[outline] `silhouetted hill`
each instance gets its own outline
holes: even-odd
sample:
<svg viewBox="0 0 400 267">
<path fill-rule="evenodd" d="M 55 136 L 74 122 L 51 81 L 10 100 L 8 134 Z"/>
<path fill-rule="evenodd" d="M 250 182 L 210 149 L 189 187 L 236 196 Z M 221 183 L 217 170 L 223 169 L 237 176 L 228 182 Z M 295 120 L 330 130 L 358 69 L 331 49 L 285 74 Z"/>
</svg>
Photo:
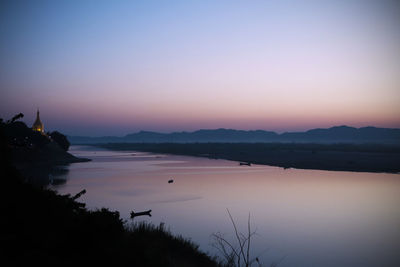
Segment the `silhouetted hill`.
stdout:
<svg viewBox="0 0 400 267">
<path fill-rule="evenodd" d="M 293 141 L 305 141 L 328 142 L 372 142 L 395 143 L 400 143 L 400 129 L 381 128 L 371 127 L 367 127 L 357 128 L 346 126 L 336 126 L 326 129 L 314 129 L 304 132 L 283 133 L 280 137 L 284 140 Z"/>
<path fill-rule="evenodd" d="M 20 158 L 15 158 L 15 148 L 21 148 L 21 157 L 25 157 L 25 152 L 42 158 L 38 161 L 51 160 L 55 156 L 54 151 L 61 156 L 68 154 L 63 149 L 43 135 L 38 135 L 21 123 L 3 123 L 0 119 L 0 171 L 1 175 L 0 184 L 2 190 L 0 196 L 0 208 L 2 212 L 2 217 L 0 221 L 0 234 L 3 246 L 1 252 L 1 260 L 2 266 L 97 266 L 142 266 L 146 267 L 165 266 L 169 267 L 182 266 L 206 267 L 213 266 L 224 266 L 207 254 L 199 250 L 198 246 L 191 241 L 180 236 L 175 236 L 161 224 L 157 226 L 148 223 L 128 222 L 122 219 L 118 211 L 111 211 L 105 208 L 97 209 L 87 209 L 84 204 L 76 200 L 87 191 L 83 190 L 74 196 L 68 195 L 60 195 L 53 191 L 40 186 L 38 187 L 26 182 L 27 178 L 15 168 Z M 35 165 L 37 159 L 27 155 L 28 160 Z"/>
<path fill-rule="evenodd" d="M 2 140 L 6 143 L 10 150 L 12 157 L 13 164 L 29 182 L 37 184 L 47 184 L 49 181 L 49 175 L 59 166 L 65 165 L 76 162 L 89 161 L 86 159 L 78 158 L 67 152 L 69 144 L 64 135 L 58 132 L 54 132 L 47 135 L 34 131 L 24 123 L 19 121 L 11 120 L 4 122 L 0 119 L 0 130 Z M 50 137 L 55 135 L 55 139 Z"/>
<path fill-rule="evenodd" d="M 191 132 L 160 133 L 147 131 L 141 131 L 137 133 L 129 134 L 123 137 L 112 137 L 114 136 L 98 137 L 68 136 L 69 141 L 73 144 L 115 143 L 207 143 L 211 142 L 218 143 L 241 143 L 286 142 L 328 143 L 375 143 L 400 144 L 400 129 L 368 127 L 357 128 L 346 126 L 336 126 L 326 129 L 312 129 L 305 132 L 287 132 L 280 134 L 271 131 L 257 130 L 246 131 L 242 130 L 226 129 L 202 130 Z"/>
</svg>

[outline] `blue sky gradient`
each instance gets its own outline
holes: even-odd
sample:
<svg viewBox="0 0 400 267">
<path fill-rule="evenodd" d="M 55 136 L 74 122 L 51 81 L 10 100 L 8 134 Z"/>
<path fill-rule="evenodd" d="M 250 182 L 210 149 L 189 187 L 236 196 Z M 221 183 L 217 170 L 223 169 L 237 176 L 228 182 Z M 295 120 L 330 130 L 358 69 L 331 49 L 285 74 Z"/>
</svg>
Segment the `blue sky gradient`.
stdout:
<svg viewBox="0 0 400 267">
<path fill-rule="evenodd" d="M 208 128 L 262 129 L 280 131 L 288 131 L 337 125 L 400 127 L 400 7 L 397 1 L 339 0 L 333 1 L 116 1 L 1 1 L 0 6 L 0 117 L 6 118 L 23 111 L 27 124 L 32 123 L 38 106 L 46 128 L 76 135 L 121 135 L 140 130 L 152 130 L 164 132 Z"/>
</svg>

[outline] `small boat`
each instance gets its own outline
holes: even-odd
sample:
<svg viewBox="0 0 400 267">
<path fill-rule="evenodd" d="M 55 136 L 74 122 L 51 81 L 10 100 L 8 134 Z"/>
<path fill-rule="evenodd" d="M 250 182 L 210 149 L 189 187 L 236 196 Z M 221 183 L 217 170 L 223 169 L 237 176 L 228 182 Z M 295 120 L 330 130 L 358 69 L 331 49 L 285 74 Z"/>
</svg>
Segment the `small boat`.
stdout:
<svg viewBox="0 0 400 267">
<path fill-rule="evenodd" d="M 150 217 L 152 216 L 151 213 L 152 210 L 146 210 L 148 211 L 141 212 L 137 212 L 131 211 L 130 215 L 132 216 L 129 218 L 133 219 L 138 216 L 144 216 L 146 215 Z"/>
<path fill-rule="evenodd" d="M 175 180 L 171 179 L 167 182 L 169 183 L 173 183 L 174 181 Z"/>
<path fill-rule="evenodd" d="M 240 166 L 244 165 L 247 166 L 251 166 L 251 163 L 249 162 L 240 162 L 239 164 Z"/>
</svg>

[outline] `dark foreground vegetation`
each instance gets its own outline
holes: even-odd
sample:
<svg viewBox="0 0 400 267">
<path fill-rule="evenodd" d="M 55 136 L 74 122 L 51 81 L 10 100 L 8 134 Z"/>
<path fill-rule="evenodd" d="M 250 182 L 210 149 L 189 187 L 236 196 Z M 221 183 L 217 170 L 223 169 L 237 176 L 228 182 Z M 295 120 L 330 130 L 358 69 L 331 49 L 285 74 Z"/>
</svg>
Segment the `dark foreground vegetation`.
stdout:
<svg viewBox="0 0 400 267">
<path fill-rule="evenodd" d="M 93 211 L 86 209 L 84 204 L 77 201 L 80 195 L 73 196 L 67 195 L 59 195 L 54 191 L 35 186 L 24 181 L 25 179 L 15 167 L 13 151 L 16 146 L 12 137 L 4 131 L 8 123 L 1 122 L 0 131 L 0 148 L 1 192 L 0 207 L 2 214 L 0 222 L 0 235 L 2 247 L 0 254 L 1 266 L 218 266 L 217 262 L 209 256 L 201 252 L 195 244 L 180 237 L 175 237 L 161 226 L 157 227 L 147 224 L 129 224 L 121 219 L 118 212 L 101 209 Z M 30 144 L 38 147 L 39 143 L 31 140 Z"/>
<path fill-rule="evenodd" d="M 347 171 L 374 172 L 388 172 L 395 173 L 400 172 L 400 146 L 379 144 L 331 144 L 277 143 L 192 143 L 188 144 L 168 143 L 111 143 L 107 144 L 97 144 L 97 146 L 113 150 L 132 150 L 183 155 L 198 156 L 204 157 L 225 159 L 249 163 L 271 165 L 286 168 L 315 169 L 324 170 Z"/>
</svg>

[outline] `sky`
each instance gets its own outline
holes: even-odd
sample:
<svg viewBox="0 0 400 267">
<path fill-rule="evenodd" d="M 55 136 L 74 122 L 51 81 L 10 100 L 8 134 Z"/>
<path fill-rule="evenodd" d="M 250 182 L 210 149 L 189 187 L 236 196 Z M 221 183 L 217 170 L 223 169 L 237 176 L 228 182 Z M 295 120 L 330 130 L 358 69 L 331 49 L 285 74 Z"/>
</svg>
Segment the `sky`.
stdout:
<svg viewBox="0 0 400 267">
<path fill-rule="evenodd" d="M 87 0 L 55 1 L 11 1 L 1 0 L 0 5 L 0 117 L 7 119 L 20 112 L 25 114 L 23 121 L 30 126 L 34 121 L 38 107 L 46 130 L 57 130 L 69 135 L 123 135 L 141 130 L 165 132 L 221 128 L 273 130 L 279 132 L 331 127 L 337 125 L 390 127 L 400 128 L 400 2 L 395 0 L 329 0 L 199 1 L 91 1 Z"/>
</svg>

